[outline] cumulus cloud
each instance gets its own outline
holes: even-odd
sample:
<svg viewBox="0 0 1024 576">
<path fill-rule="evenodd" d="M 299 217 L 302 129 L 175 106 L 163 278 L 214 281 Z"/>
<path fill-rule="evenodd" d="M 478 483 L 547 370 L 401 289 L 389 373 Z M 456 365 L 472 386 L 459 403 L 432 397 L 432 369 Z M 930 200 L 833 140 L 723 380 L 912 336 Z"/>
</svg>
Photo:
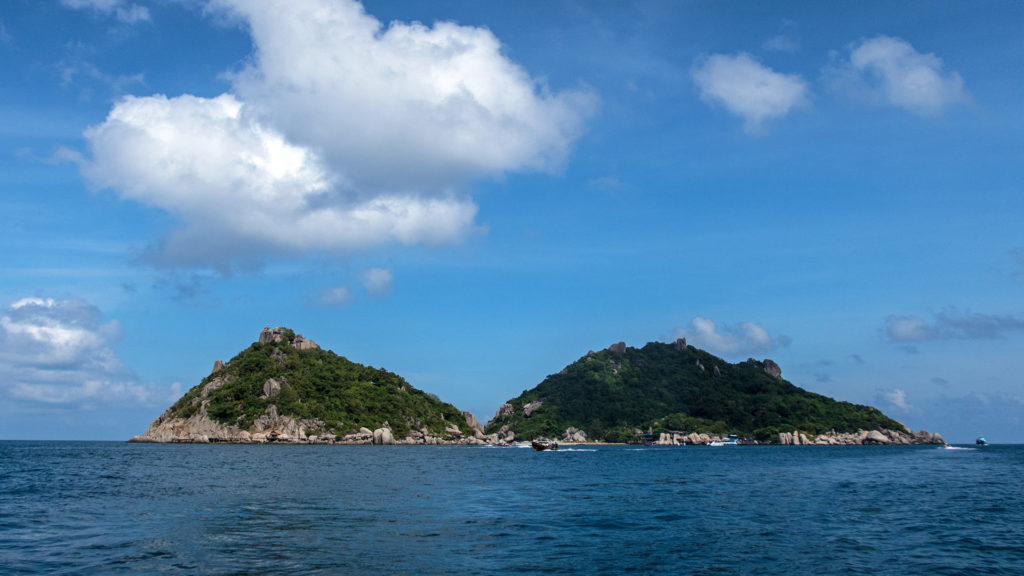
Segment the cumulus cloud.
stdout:
<svg viewBox="0 0 1024 576">
<path fill-rule="evenodd" d="M 114 351 L 114 345 L 121 334 L 117 322 L 102 323 L 100 309 L 78 300 L 58 300 L 26 297 L 11 304 L 0 315 L 0 390 L 11 400 L 50 405 L 87 404 L 91 402 L 118 402 L 145 403 L 156 399 L 167 400 L 152 387 L 140 384 L 123 365 Z"/>
<path fill-rule="evenodd" d="M 67 7 L 81 10 L 90 9 L 102 14 L 115 16 L 119 21 L 129 24 L 150 20 L 150 16 L 148 8 L 135 4 L 128 4 L 122 0 L 61 0 L 62 4 Z"/>
<path fill-rule="evenodd" d="M 953 104 L 966 101 L 968 97 L 962 77 L 956 72 L 947 72 L 940 58 L 930 53 L 922 54 L 904 39 L 885 36 L 878 36 L 852 45 L 849 49 L 849 58 L 826 69 L 826 79 L 834 90 L 868 101 L 898 107 L 918 115 L 934 115 Z"/>
<path fill-rule="evenodd" d="M 975 313 L 951 309 L 936 315 L 933 320 L 929 321 L 917 316 L 891 315 L 885 319 L 884 333 L 890 341 L 903 343 L 958 339 L 965 340 L 994 339 L 1003 337 L 1009 332 L 1024 331 L 1024 319 L 1009 315 L 998 315 Z"/>
<path fill-rule="evenodd" d="M 788 345 L 790 340 L 785 336 L 772 337 L 762 325 L 751 322 L 741 322 L 735 325 L 726 325 L 718 326 L 714 321 L 699 316 L 692 319 L 689 327 L 675 329 L 674 338 L 685 337 L 689 344 L 705 349 L 720 355 L 743 355 L 762 354 Z"/>
<path fill-rule="evenodd" d="M 365 270 L 360 274 L 363 286 L 368 294 L 373 297 L 381 297 L 390 293 L 393 287 L 393 275 L 389 270 L 381 268 L 373 267 Z"/>
<path fill-rule="evenodd" d="M 749 133 L 759 133 L 767 121 L 783 117 L 795 108 L 809 105 L 809 91 L 807 83 L 798 75 L 781 74 L 761 64 L 748 54 L 741 53 L 734 56 L 718 54 L 698 58 L 691 73 L 693 80 L 700 89 L 702 99 L 710 104 L 722 105 L 731 113 L 744 119 L 745 130 Z"/>
<path fill-rule="evenodd" d="M 500 41 L 488 30 L 449 23 L 384 25 L 349 0 L 313 0 L 306 2 L 216 0 L 210 9 L 238 18 L 248 26 L 256 49 L 251 64 L 231 75 L 234 90 L 214 98 L 157 95 L 121 99 L 103 123 L 86 131 L 93 158 L 83 162 L 83 173 L 95 186 L 112 189 L 125 198 L 158 207 L 176 216 L 181 224 L 155 247 L 153 261 L 169 266 L 208 266 L 269 252 L 292 255 L 317 251 L 342 252 L 389 244 L 441 244 L 459 242 L 474 228 L 476 206 L 465 190 L 468 182 L 516 171 L 552 171 L 563 165 L 594 101 L 589 91 L 552 92 L 501 53 Z"/>
</svg>

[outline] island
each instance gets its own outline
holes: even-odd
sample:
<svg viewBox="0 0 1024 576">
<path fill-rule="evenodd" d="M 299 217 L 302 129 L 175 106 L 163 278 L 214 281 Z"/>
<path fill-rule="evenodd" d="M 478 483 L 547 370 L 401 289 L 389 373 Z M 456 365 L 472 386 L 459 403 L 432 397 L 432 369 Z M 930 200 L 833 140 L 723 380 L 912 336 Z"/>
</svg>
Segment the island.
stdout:
<svg viewBox="0 0 1024 576">
<path fill-rule="evenodd" d="M 591 351 L 536 386 L 503 404 L 484 430 L 505 442 L 517 438 L 550 438 L 576 442 L 594 440 L 609 442 L 671 445 L 720 443 L 724 442 L 798 445 L 943 444 L 942 436 L 925 431 L 913 432 L 873 407 L 843 402 L 804 390 L 782 378 L 780 366 L 770 359 L 729 363 L 680 339 L 672 343 L 652 342 L 638 349 L 619 342 L 599 352 Z"/>
<path fill-rule="evenodd" d="M 942 436 L 925 431 L 913 432 L 873 407 L 842 402 L 799 388 L 781 377 L 781 368 L 770 359 L 729 363 L 680 339 L 672 343 L 651 342 L 638 349 L 619 342 L 599 352 L 590 352 L 503 405 L 484 428 L 472 414 L 414 387 L 394 372 L 353 362 L 284 327 L 265 328 L 260 332 L 258 340 L 226 362 L 216 361 L 210 374 L 181 397 L 131 442 L 178 443 L 229 443 L 465 445 L 506 444 L 537 439 L 567 443 L 639 443 L 665 445 L 709 444 L 862 445 L 943 444 Z"/>
<path fill-rule="evenodd" d="M 209 375 L 185 394 L 152 423 L 144 434 L 131 438 L 132 442 L 185 443 L 455 444 L 487 444 L 483 428 L 473 415 L 412 386 L 400 376 L 384 369 L 358 364 L 327 350 L 289 328 L 262 329 L 257 341 L 226 363 L 217 361 Z"/>
</svg>

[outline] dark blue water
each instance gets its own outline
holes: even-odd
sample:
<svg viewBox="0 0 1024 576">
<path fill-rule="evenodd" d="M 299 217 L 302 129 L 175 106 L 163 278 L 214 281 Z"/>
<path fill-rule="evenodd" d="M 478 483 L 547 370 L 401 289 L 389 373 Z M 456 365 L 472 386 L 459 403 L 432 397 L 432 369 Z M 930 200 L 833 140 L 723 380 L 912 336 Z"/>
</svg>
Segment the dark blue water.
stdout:
<svg viewBox="0 0 1024 576">
<path fill-rule="evenodd" d="M 542 453 L 516 448 L 432 447 L 150 445 L 89 442 L 0 442 L 0 572 L 7 574 L 734 574 L 929 574 L 1024 574 L 1024 446 L 992 446 L 981 449 L 947 450 L 934 447 L 696 447 L 639 449 L 620 446 Z"/>
</svg>

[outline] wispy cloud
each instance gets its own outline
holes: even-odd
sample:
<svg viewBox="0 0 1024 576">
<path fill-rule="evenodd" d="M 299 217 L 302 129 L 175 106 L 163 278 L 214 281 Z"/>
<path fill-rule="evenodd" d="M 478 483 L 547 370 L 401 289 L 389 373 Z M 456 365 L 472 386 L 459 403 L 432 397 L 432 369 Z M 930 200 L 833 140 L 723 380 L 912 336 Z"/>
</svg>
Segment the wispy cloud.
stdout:
<svg viewBox="0 0 1024 576">
<path fill-rule="evenodd" d="M 958 339 L 967 340 L 977 340 L 1001 338 L 1009 332 L 1024 331 L 1024 318 L 1008 315 L 999 315 L 975 313 L 950 309 L 938 314 L 930 321 L 918 316 L 902 315 L 891 315 L 885 319 L 884 332 L 889 341 L 905 343 Z"/>
<path fill-rule="evenodd" d="M 373 267 L 362 271 L 360 277 L 364 288 L 371 297 L 382 297 L 388 294 L 392 291 L 394 282 L 392 273 L 386 269 L 377 267 Z"/>
<path fill-rule="evenodd" d="M 689 344 L 708 350 L 716 354 L 729 356 L 740 355 L 763 354 L 789 345 L 790 339 L 785 336 L 772 336 L 762 325 L 752 322 L 741 322 L 734 325 L 718 325 L 712 320 L 698 316 L 693 318 L 688 327 L 674 329 L 673 338 L 685 337 Z"/>
<path fill-rule="evenodd" d="M 896 388 L 888 390 L 881 390 L 876 395 L 876 403 L 897 408 L 905 412 L 911 410 L 912 406 L 909 404 L 907 394 L 903 389 Z"/>
<path fill-rule="evenodd" d="M 69 8 L 81 10 L 92 10 L 106 16 L 113 16 L 119 21 L 128 24 L 150 21 L 150 14 L 147 7 L 136 4 L 130 4 L 122 0 L 61 0 L 62 4 Z"/>
<path fill-rule="evenodd" d="M 719 54 L 697 58 L 691 74 L 694 81 L 700 89 L 701 98 L 708 103 L 723 106 L 731 113 L 744 119 L 744 128 L 749 133 L 760 133 L 768 121 L 784 117 L 796 108 L 809 105 L 809 91 L 807 83 L 799 76 L 779 73 L 759 63 L 749 54 L 741 53 L 734 56 Z"/>
<path fill-rule="evenodd" d="M 343 307 L 347 306 L 352 302 L 353 298 L 351 291 L 346 285 L 336 286 L 322 291 L 319 295 L 319 304 L 331 307 Z"/>
<path fill-rule="evenodd" d="M 951 105 L 968 100 L 969 96 L 960 73 L 945 70 L 942 60 L 934 54 L 918 52 L 910 43 L 900 38 L 879 36 L 850 45 L 848 57 L 832 64 L 825 69 L 825 79 L 834 91 L 859 99 L 874 103 L 898 107 L 919 115 L 931 115 L 938 114 Z"/>
<path fill-rule="evenodd" d="M 299 257 L 318 252 L 343 253 L 384 245 L 445 244 L 461 242 L 473 229 L 477 209 L 464 184 L 514 171 L 555 171 L 562 167 L 596 100 L 589 90 L 551 92 L 503 53 L 500 41 L 487 29 L 441 22 L 432 27 L 394 22 L 386 26 L 350 0 L 269 1 L 220 0 L 211 4 L 211 11 L 244 21 L 256 48 L 250 66 L 230 76 L 234 90 L 211 99 L 189 95 L 129 97 L 117 103 L 104 122 L 85 132 L 92 154 L 83 164 L 83 173 L 94 186 L 112 189 L 123 198 L 160 208 L 175 216 L 182 225 L 155 244 L 151 261 L 158 266 L 213 267 L 266 256 Z"/>
</svg>

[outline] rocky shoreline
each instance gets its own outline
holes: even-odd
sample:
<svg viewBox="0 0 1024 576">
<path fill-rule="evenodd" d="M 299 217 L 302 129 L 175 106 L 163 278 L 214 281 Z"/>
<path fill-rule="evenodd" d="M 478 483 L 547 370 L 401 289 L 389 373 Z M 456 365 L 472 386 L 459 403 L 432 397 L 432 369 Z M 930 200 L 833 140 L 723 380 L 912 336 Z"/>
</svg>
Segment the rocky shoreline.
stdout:
<svg viewBox="0 0 1024 576">
<path fill-rule="evenodd" d="M 316 420 L 296 420 L 287 416 L 279 416 L 274 405 L 247 430 L 222 424 L 209 418 L 203 405 L 198 413 L 187 419 L 171 417 L 169 411 L 153 422 L 144 434 L 131 438 L 129 442 L 139 443 L 314 444 L 368 445 L 503 445 L 516 441 L 515 434 L 506 426 L 494 434 L 484 434 L 483 428 L 470 412 L 462 413 L 474 433 L 467 437 L 455 425 L 450 425 L 442 435 L 433 434 L 425 428 L 414 430 L 405 437 L 396 438 L 387 423 L 373 430 L 364 427 L 354 432 L 340 436 L 331 433 L 311 434 L 306 431 L 323 429 L 323 422 Z M 776 445 L 791 446 L 914 445 L 945 444 L 943 436 L 925 431 L 909 432 L 883 429 L 848 433 L 838 433 L 834 431 L 814 436 L 797 431 L 780 433 Z M 717 434 L 669 432 L 660 434 L 651 444 L 661 446 L 707 445 L 728 439 Z M 588 439 L 586 433 L 575 428 L 569 428 L 558 438 L 544 438 L 539 440 L 567 444 L 594 445 L 609 444 Z"/>
</svg>

